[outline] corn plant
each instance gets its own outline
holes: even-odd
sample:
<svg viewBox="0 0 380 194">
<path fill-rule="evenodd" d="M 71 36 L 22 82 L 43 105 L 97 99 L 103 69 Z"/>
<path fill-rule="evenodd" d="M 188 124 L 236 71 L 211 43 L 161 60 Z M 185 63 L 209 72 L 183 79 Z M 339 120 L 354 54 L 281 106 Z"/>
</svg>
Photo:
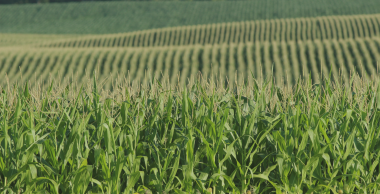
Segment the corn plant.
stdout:
<svg viewBox="0 0 380 194">
<path fill-rule="evenodd" d="M 145 193 L 206 193 L 211 194 L 233 193 L 237 194 L 258 193 L 379 193 L 379 153 L 380 85 L 370 79 L 354 76 L 347 82 L 342 83 L 337 79 L 325 79 L 322 83 L 313 85 L 311 79 L 299 80 L 293 88 L 286 86 L 279 87 L 273 80 L 260 83 L 255 80 L 247 85 L 219 86 L 198 82 L 174 89 L 164 86 L 158 81 L 152 82 L 145 87 L 135 88 L 125 85 L 118 88 L 112 93 L 104 94 L 95 78 L 90 87 L 75 88 L 72 84 L 60 89 L 53 83 L 44 91 L 34 89 L 27 85 L 16 85 L 1 89 L 0 114 L 0 189 L 2 193 L 122 193 L 128 194 Z"/>
</svg>

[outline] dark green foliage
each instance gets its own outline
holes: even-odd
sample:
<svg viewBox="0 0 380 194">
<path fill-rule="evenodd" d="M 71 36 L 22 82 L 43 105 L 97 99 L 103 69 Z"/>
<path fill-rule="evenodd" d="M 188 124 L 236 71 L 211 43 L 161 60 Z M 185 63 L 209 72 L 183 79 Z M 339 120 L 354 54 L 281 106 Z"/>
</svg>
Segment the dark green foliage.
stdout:
<svg viewBox="0 0 380 194">
<path fill-rule="evenodd" d="M 0 7 L 0 33 L 34 33 L 75 34 L 98 34 L 127 32 L 157 28 L 176 26 L 204 24 L 265 19 L 307 17 L 338 15 L 369 14 L 379 13 L 380 1 L 376 0 L 356 1 L 358 0 L 292 0 L 288 1 L 280 0 L 258 1 L 196 1 L 192 2 L 188 1 L 159 1 L 127 2 L 125 1 L 101 2 L 62 3 L 54 4 L 4 5 Z"/>
</svg>

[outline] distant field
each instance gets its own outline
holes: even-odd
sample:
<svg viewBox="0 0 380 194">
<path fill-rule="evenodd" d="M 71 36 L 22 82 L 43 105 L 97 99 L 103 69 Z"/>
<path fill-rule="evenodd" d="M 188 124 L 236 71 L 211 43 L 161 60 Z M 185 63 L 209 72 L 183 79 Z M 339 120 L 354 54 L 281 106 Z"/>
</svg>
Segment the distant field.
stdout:
<svg viewBox="0 0 380 194">
<path fill-rule="evenodd" d="M 45 42 L 50 42 L 54 41 L 65 40 L 79 37 L 79 35 L 64 35 L 44 34 L 0 34 L 0 47 L 7 46 L 13 47 L 14 46 L 23 46 L 41 44 Z"/>
<path fill-rule="evenodd" d="M 287 41 L 296 41 L 340 39 L 360 38 L 378 36 L 380 33 L 380 14 L 373 14 L 369 15 L 335 16 L 308 18 L 277 19 L 273 20 L 261 20 L 213 24 L 163 28 L 119 34 L 95 35 L 85 35 L 73 38 L 63 39 L 55 41 L 51 41 L 42 45 L 50 47 L 136 47 L 159 46 L 172 46 L 216 44 L 233 43 Z"/>
<path fill-rule="evenodd" d="M 337 40 L 285 42 L 261 42 L 251 43 L 185 46 L 124 48 L 26 48 L 0 49 L 0 77 L 7 75 L 11 83 L 29 80 L 34 83 L 35 78 L 46 82 L 51 77 L 56 78 L 73 77 L 77 83 L 82 83 L 86 74 L 91 76 L 95 71 L 101 79 L 116 79 L 118 75 L 125 76 L 134 81 L 145 83 L 149 82 L 153 77 L 161 81 L 169 81 L 174 85 L 179 83 L 185 84 L 188 78 L 201 72 L 204 77 L 217 79 L 221 78 L 224 82 L 226 77 L 233 83 L 237 74 L 239 83 L 253 75 L 259 79 L 273 75 L 278 82 L 293 83 L 301 76 L 311 76 L 317 83 L 321 74 L 328 75 L 330 69 L 335 77 L 343 74 L 345 80 L 354 72 L 364 75 L 374 75 L 378 70 L 378 61 L 380 61 L 380 38 L 374 38 L 364 38 Z M 111 88 L 110 80 L 104 83 L 106 88 Z M 8 80 L 2 79 L 0 84 L 5 84 Z"/>
<path fill-rule="evenodd" d="M 92 76 L 95 72 L 103 82 L 105 88 L 112 88 L 111 80 L 127 76 L 130 80 L 146 84 L 153 78 L 173 85 L 187 83 L 188 79 L 198 75 L 230 83 L 247 81 L 253 76 L 258 79 L 263 79 L 273 75 L 278 83 L 294 84 L 299 77 L 311 77 L 314 82 L 319 82 L 321 75 L 327 75 L 330 69 L 335 77 L 343 75 L 345 81 L 353 73 L 371 76 L 378 72 L 378 63 L 380 59 L 380 14 L 376 12 L 380 5 L 378 1 L 359 2 L 349 1 L 302 1 L 290 0 L 286 6 L 283 1 L 269 0 L 270 1 L 170 2 L 108 2 L 35 5 L 18 5 L 0 6 L 0 32 L 14 32 L 0 34 L 0 78 L 7 75 L 8 79 L 1 79 L 0 84 L 30 81 L 33 86 L 38 80 L 47 83 L 49 79 L 67 80 L 70 76 L 76 83 L 84 83 L 86 76 Z M 38 32 L 42 34 L 32 34 Z"/>
<path fill-rule="evenodd" d="M 356 1 L 358 0 L 286 0 L 266 0 L 264 1 L 190 1 L 182 2 L 178 1 L 158 2 L 135 1 L 133 2 L 95 2 L 48 4 L 8 5 L 0 6 L 0 33 L 28 33 L 51 34 L 99 34 L 120 33 L 167 27 L 204 24 L 270 19 L 327 16 L 337 15 L 372 14 L 379 13 L 380 7 L 380 1 L 376 0 Z"/>
</svg>

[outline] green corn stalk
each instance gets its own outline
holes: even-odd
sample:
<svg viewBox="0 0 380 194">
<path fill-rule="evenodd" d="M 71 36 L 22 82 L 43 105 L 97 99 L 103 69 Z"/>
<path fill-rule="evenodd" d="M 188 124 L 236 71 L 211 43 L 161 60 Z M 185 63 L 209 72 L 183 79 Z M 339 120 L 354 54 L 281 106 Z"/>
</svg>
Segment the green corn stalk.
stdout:
<svg viewBox="0 0 380 194">
<path fill-rule="evenodd" d="M 14 87 L 12 92 L 1 94 L 0 109 L 0 190 L 4 193 L 34 192 L 61 193 L 197 193 L 207 193 L 207 189 L 212 188 L 212 193 L 245 193 L 249 191 L 257 193 L 375 193 L 379 191 L 379 159 L 378 122 L 380 118 L 378 110 L 379 86 L 371 82 L 365 83 L 352 78 L 347 88 L 336 87 L 331 79 L 327 79 L 321 85 L 303 85 L 300 80 L 290 93 L 268 81 L 261 86 L 254 82 L 251 91 L 247 88 L 239 90 L 237 95 L 231 90 L 209 89 L 202 84 L 194 85 L 191 90 L 182 92 L 166 91 L 164 85 L 158 88 L 135 91 L 125 89 L 127 98 L 120 101 L 102 96 L 95 78 L 92 91 L 83 87 L 73 92 L 71 86 L 57 94 L 52 84 L 40 100 L 29 85 L 22 88 Z"/>
</svg>

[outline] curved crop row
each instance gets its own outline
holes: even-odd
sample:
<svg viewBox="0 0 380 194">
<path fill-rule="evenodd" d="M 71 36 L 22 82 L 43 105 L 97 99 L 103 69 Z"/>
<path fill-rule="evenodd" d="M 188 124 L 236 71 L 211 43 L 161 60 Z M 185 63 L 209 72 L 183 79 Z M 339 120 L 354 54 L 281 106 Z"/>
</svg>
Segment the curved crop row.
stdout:
<svg viewBox="0 0 380 194">
<path fill-rule="evenodd" d="M 54 41 L 55 42 L 60 41 L 64 41 L 68 39 L 76 39 L 84 36 L 78 35 L 65 35 L 45 34 L 6 34 L 0 33 L 0 46 L 19 46 L 30 45 L 41 44 L 41 42 L 50 42 Z"/>
<path fill-rule="evenodd" d="M 95 73 L 105 81 L 105 87 L 112 87 L 110 81 L 123 77 L 142 83 L 149 83 L 151 79 L 156 79 L 173 84 L 184 84 L 190 76 L 195 76 L 200 72 L 204 78 L 213 79 L 228 78 L 228 83 L 233 84 L 237 82 L 247 81 L 246 78 L 253 76 L 258 79 L 273 75 L 277 83 L 295 83 L 299 77 L 311 77 L 316 81 L 323 75 L 327 76 L 331 70 L 334 76 L 342 75 L 345 80 L 354 72 L 364 75 L 374 75 L 377 71 L 377 66 L 380 59 L 380 38 L 365 38 L 363 39 L 333 40 L 323 41 L 317 40 L 313 41 L 283 42 L 263 42 L 240 44 L 228 44 L 199 46 L 173 47 L 125 48 L 94 48 L 90 50 L 81 48 L 60 48 L 50 49 L 44 48 L 7 51 L 0 55 L 0 76 L 8 75 L 10 82 L 30 80 L 48 80 L 49 76 L 65 78 L 70 77 L 73 81 L 81 83 L 84 77 Z M 2 84 L 6 83 L 8 79 L 3 79 Z"/>
<path fill-rule="evenodd" d="M 265 20 L 238 22 L 177 27 L 157 29 L 120 34 L 89 36 L 82 36 L 78 38 L 69 39 L 62 41 L 49 42 L 41 45 L 49 47 L 132 47 L 165 46 L 197 45 L 216 44 L 229 44 L 251 42 L 265 42 L 284 41 L 288 42 L 295 41 L 320 40 L 360 38 L 376 36 L 380 34 L 380 14 L 374 15 L 336 16 L 309 18 L 279 19 L 273 20 Z"/>
</svg>

